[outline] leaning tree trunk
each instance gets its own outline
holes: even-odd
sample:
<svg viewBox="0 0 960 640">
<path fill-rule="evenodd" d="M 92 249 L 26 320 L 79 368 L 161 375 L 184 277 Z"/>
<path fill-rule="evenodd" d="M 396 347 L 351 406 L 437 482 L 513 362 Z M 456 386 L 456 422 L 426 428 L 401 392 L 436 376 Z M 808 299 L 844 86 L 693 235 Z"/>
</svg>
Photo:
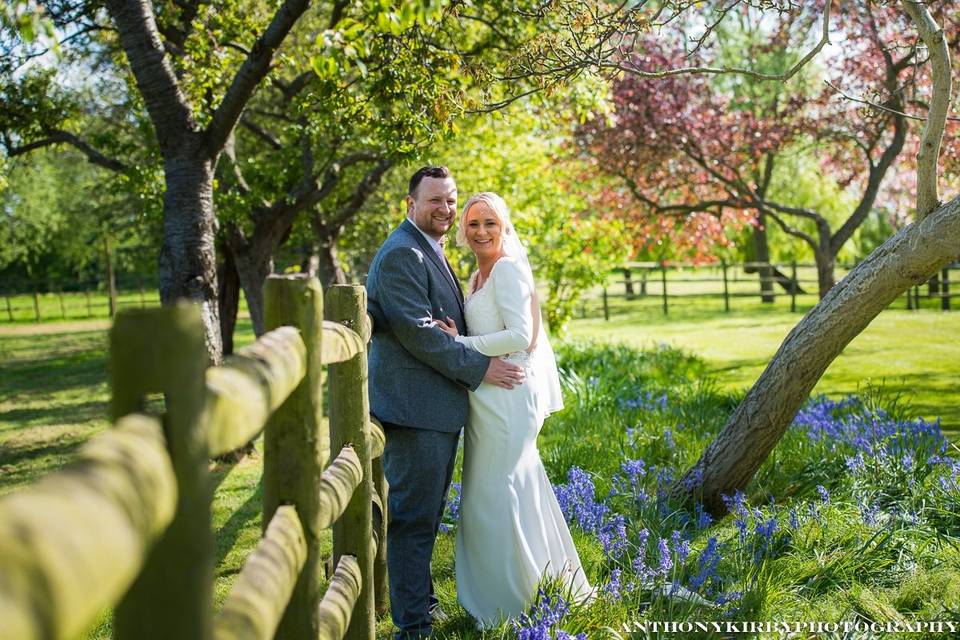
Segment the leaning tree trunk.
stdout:
<svg viewBox="0 0 960 640">
<path fill-rule="evenodd" d="M 908 288 L 924 282 L 955 258 L 960 240 L 960 201 L 959 197 L 938 208 L 922 221 L 904 228 L 871 254 L 824 297 L 789 334 L 771 361 L 718 436 L 712 441 L 696 464 L 687 471 L 673 489 L 674 497 L 686 500 L 700 500 L 712 514 L 719 515 L 725 512 L 722 497 L 745 487 L 780 439 L 826 369 L 849 342 L 864 330 L 875 317 Z"/>
<path fill-rule="evenodd" d="M 216 221 L 213 203 L 213 186 L 214 162 L 201 151 L 188 148 L 165 161 L 165 174 L 166 190 L 163 203 L 164 237 L 159 261 L 160 295 L 162 304 L 169 305 L 183 298 L 198 303 L 201 309 L 208 353 L 213 364 L 218 364 L 222 358 L 222 347 L 217 299 L 216 259 L 214 246 Z"/>
</svg>

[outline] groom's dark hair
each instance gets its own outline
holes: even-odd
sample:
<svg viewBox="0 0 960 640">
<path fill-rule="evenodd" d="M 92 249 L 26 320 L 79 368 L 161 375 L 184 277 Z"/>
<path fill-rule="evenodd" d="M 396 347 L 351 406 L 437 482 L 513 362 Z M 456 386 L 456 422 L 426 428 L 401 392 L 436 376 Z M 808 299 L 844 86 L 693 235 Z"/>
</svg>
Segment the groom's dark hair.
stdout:
<svg viewBox="0 0 960 640">
<path fill-rule="evenodd" d="M 453 176 L 446 166 L 424 166 L 417 170 L 410 179 L 408 189 L 408 195 L 415 196 L 415 193 L 422 179 L 426 177 L 435 178 L 448 178 Z"/>
</svg>

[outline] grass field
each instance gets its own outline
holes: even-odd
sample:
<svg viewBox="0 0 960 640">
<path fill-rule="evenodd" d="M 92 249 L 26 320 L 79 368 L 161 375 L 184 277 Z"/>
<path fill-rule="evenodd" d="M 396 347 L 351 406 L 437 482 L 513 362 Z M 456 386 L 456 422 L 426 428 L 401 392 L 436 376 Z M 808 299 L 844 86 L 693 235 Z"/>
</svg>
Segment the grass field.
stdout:
<svg viewBox="0 0 960 640">
<path fill-rule="evenodd" d="M 589 469 L 602 496 L 611 487 L 621 456 L 637 456 L 658 464 L 685 465 L 722 423 L 737 395 L 754 380 L 799 315 L 758 305 L 728 314 L 678 308 L 668 316 L 642 308 L 615 315 L 609 323 L 601 319 L 576 320 L 569 330 L 570 339 L 623 342 L 647 349 L 666 342 L 703 359 L 686 359 L 659 347 L 651 365 L 621 349 L 601 350 L 579 364 L 584 381 L 596 370 L 612 387 L 577 386 L 575 409 L 545 431 L 540 446 L 552 480 L 559 484 L 573 465 Z M 848 558 L 870 533 L 855 526 L 854 492 L 818 464 L 827 454 L 795 438 L 776 452 L 758 476 L 755 498 L 767 495 L 808 497 L 818 481 L 843 498 L 835 500 L 836 526 L 850 531 L 804 530 L 805 544 L 792 548 L 790 561 L 774 557 L 759 576 L 752 562 L 738 556 L 725 561 L 722 589 L 749 593 L 741 615 L 771 615 L 779 606 L 796 615 L 842 616 L 845 606 L 930 613 L 943 589 L 960 589 L 958 574 L 937 570 L 936 563 L 958 561 L 949 548 L 929 557 L 918 551 L 907 559 L 924 571 L 903 574 L 901 540 L 892 540 L 875 554 L 884 564 L 899 553 L 897 574 L 870 568 L 877 583 L 857 580 L 856 572 L 868 569 Z M 0 493 L 8 492 L 64 465 L 83 441 L 107 426 L 106 320 L 0 326 Z M 960 349 L 953 339 L 960 328 L 960 313 L 887 311 L 845 350 L 826 374 L 816 390 L 837 397 L 883 383 L 885 403 L 902 393 L 913 407 L 899 406 L 905 416 L 942 417 L 955 436 L 960 420 L 958 394 L 953 383 L 960 371 Z M 211 467 L 218 487 L 213 507 L 218 559 L 215 594 L 221 601 L 260 533 L 260 460 L 254 456 L 236 464 Z M 453 620 L 442 630 L 447 637 L 479 637 L 456 602 L 453 580 L 453 536 L 441 536 L 435 559 L 438 592 Z M 617 409 L 613 394 L 640 393 L 629 373 L 633 367 L 649 367 L 652 390 L 671 394 L 670 411 L 637 415 Z M 626 621 L 641 599 L 650 604 L 651 593 L 640 587 L 636 595 L 596 606 L 571 618 L 571 631 L 594 628 L 603 619 Z M 575 539 L 595 584 L 608 583 L 619 560 L 611 560 L 595 536 L 574 526 Z M 659 520 L 653 533 L 667 536 L 672 528 L 681 527 L 697 551 L 703 551 L 705 536 L 682 528 L 678 520 L 613 504 L 631 518 Z M 665 450 L 661 432 L 679 422 L 695 428 L 675 433 L 682 455 Z M 722 540 L 736 535 L 730 520 L 710 531 Z M 240 321 L 238 345 L 253 340 L 249 322 Z M 108 614 L 89 637 L 109 637 Z M 636 434 L 625 440 L 625 429 L 639 419 Z M 801 597 L 794 589 L 813 583 L 813 591 Z M 633 545 L 640 524 L 627 528 Z M 824 543 L 830 555 L 816 559 Z M 758 576 L 770 584 L 757 586 Z"/>
<path fill-rule="evenodd" d="M 918 311 L 891 309 L 884 312 L 859 336 L 852 341 L 828 369 L 814 391 L 836 397 L 864 390 L 868 386 L 883 387 L 892 393 L 901 393 L 917 415 L 929 419 L 941 417 L 944 429 L 956 437 L 960 431 L 960 389 L 955 381 L 960 377 L 960 344 L 952 337 L 960 334 L 960 313 L 925 309 Z M 712 376 L 722 388 L 733 390 L 747 389 L 755 381 L 788 333 L 799 320 L 802 314 L 752 302 L 741 302 L 743 308 L 728 314 L 692 306 L 674 308 L 666 317 L 659 308 L 642 305 L 621 308 L 608 322 L 601 317 L 575 321 L 568 332 L 571 337 L 598 338 L 626 343 L 641 348 L 649 348 L 663 342 L 697 355 L 704 359 Z"/>
</svg>

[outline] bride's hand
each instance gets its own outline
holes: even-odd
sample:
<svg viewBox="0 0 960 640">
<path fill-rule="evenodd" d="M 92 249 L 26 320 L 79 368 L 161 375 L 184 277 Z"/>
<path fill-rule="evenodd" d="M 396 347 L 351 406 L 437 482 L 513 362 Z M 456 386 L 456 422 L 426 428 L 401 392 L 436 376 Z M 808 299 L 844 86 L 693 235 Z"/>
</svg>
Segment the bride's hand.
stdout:
<svg viewBox="0 0 960 640">
<path fill-rule="evenodd" d="M 436 324 L 443 332 L 452 337 L 457 337 L 459 333 L 455 323 L 448 315 L 445 320 L 437 319 L 435 320 Z"/>
</svg>

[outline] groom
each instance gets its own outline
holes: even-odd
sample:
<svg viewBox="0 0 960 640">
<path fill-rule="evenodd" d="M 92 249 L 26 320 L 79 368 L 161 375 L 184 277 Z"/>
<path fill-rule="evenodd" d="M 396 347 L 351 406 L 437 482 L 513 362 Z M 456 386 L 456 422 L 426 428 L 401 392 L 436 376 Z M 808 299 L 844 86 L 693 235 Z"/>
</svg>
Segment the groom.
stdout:
<svg viewBox="0 0 960 640">
<path fill-rule="evenodd" d="M 523 382 L 523 369 L 465 348 L 434 325 L 433 319 L 452 318 L 461 334 L 466 334 L 462 290 L 442 252 L 442 240 L 456 218 L 457 185 L 446 166 L 426 166 L 415 172 L 409 183 L 406 220 L 394 230 L 376 254 L 367 276 L 368 310 L 375 320 L 369 355 L 370 409 L 385 428 L 384 472 L 389 485 L 387 559 L 392 618 L 399 631 L 396 640 L 412 640 L 432 637 L 432 624 L 438 612 L 430 572 L 430 561 L 453 472 L 458 440 L 469 411 L 468 390 L 476 389 L 482 381 L 509 389 Z"/>
</svg>

